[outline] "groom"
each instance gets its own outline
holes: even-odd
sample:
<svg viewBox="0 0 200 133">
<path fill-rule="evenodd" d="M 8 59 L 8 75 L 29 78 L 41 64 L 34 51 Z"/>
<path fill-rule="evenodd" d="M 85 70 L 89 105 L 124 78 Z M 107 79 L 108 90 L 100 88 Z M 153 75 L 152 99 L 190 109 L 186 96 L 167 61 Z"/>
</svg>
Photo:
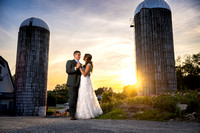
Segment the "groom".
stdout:
<svg viewBox="0 0 200 133">
<path fill-rule="evenodd" d="M 74 54 L 74 59 L 72 60 L 68 60 L 66 66 L 66 72 L 68 75 L 67 86 L 69 89 L 69 106 L 70 120 L 77 120 L 75 119 L 76 105 L 78 96 L 78 92 L 80 81 L 80 79 L 81 73 L 79 69 L 81 66 L 80 62 L 79 61 L 81 56 L 81 52 L 79 51 L 74 51 L 73 56 Z"/>
</svg>

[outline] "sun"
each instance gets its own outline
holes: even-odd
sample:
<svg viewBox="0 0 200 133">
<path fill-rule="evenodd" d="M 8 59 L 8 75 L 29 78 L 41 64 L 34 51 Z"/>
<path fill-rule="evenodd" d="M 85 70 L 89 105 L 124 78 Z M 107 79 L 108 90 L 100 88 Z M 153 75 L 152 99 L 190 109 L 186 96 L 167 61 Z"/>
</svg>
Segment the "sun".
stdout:
<svg viewBox="0 0 200 133">
<path fill-rule="evenodd" d="M 124 85 L 133 85 L 137 83 L 136 73 L 135 72 L 135 68 L 133 67 L 125 67 L 127 68 L 123 68 L 121 71 L 121 77 Z"/>
</svg>

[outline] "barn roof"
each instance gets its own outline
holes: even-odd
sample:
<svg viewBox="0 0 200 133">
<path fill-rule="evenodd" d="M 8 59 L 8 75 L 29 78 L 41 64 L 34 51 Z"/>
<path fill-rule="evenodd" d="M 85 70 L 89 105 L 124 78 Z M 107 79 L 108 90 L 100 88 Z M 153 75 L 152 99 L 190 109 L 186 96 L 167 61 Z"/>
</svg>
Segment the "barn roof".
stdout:
<svg viewBox="0 0 200 133">
<path fill-rule="evenodd" d="M 167 4 L 168 3 L 163 0 L 145 0 L 139 4 L 136 9 L 134 15 L 135 15 L 140 12 L 141 9 L 144 8 L 163 8 L 167 9 L 171 11 L 171 9 L 169 5 Z"/>
<path fill-rule="evenodd" d="M 46 22 L 45 22 L 39 18 L 38 18 L 33 17 L 29 18 L 23 21 L 21 25 L 20 24 L 20 28 L 26 26 L 34 26 L 43 28 L 48 30 L 49 31 L 50 31 L 48 26 Z"/>
</svg>

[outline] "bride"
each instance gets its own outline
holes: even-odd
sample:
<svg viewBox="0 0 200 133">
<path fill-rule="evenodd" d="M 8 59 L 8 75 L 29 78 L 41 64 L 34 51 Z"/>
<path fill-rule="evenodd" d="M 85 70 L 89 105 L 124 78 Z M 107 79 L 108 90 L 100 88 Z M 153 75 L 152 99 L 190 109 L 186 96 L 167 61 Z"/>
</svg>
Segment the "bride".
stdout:
<svg viewBox="0 0 200 133">
<path fill-rule="evenodd" d="M 76 119 L 87 119 L 94 118 L 102 114 L 103 114 L 103 112 L 100 106 L 95 93 L 92 87 L 91 81 L 90 79 L 90 75 L 93 69 L 93 64 L 91 60 L 92 60 L 92 55 L 88 54 L 85 54 L 83 58 L 84 62 L 85 60 L 85 66 L 84 64 L 83 68 L 79 68 L 81 73 L 82 73 L 81 78 L 78 94 L 78 96 L 76 108 L 76 113 L 75 115 Z"/>
</svg>

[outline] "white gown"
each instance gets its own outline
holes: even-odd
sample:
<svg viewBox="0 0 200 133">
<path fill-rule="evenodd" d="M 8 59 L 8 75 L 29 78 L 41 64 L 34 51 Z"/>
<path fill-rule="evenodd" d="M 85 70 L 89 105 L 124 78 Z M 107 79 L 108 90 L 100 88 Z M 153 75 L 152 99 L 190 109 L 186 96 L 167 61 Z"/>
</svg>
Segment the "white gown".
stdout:
<svg viewBox="0 0 200 133">
<path fill-rule="evenodd" d="M 82 74 L 78 93 L 78 97 L 77 101 L 76 112 L 75 117 L 78 119 L 87 119 L 94 118 L 102 114 L 103 114 L 103 112 L 100 106 L 95 93 L 92 86 L 90 78 L 90 73 L 92 72 L 89 72 L 85 78 Z M 92 65 L 90 64 L 89 64 L 90 66 Z"/>
</svg>

